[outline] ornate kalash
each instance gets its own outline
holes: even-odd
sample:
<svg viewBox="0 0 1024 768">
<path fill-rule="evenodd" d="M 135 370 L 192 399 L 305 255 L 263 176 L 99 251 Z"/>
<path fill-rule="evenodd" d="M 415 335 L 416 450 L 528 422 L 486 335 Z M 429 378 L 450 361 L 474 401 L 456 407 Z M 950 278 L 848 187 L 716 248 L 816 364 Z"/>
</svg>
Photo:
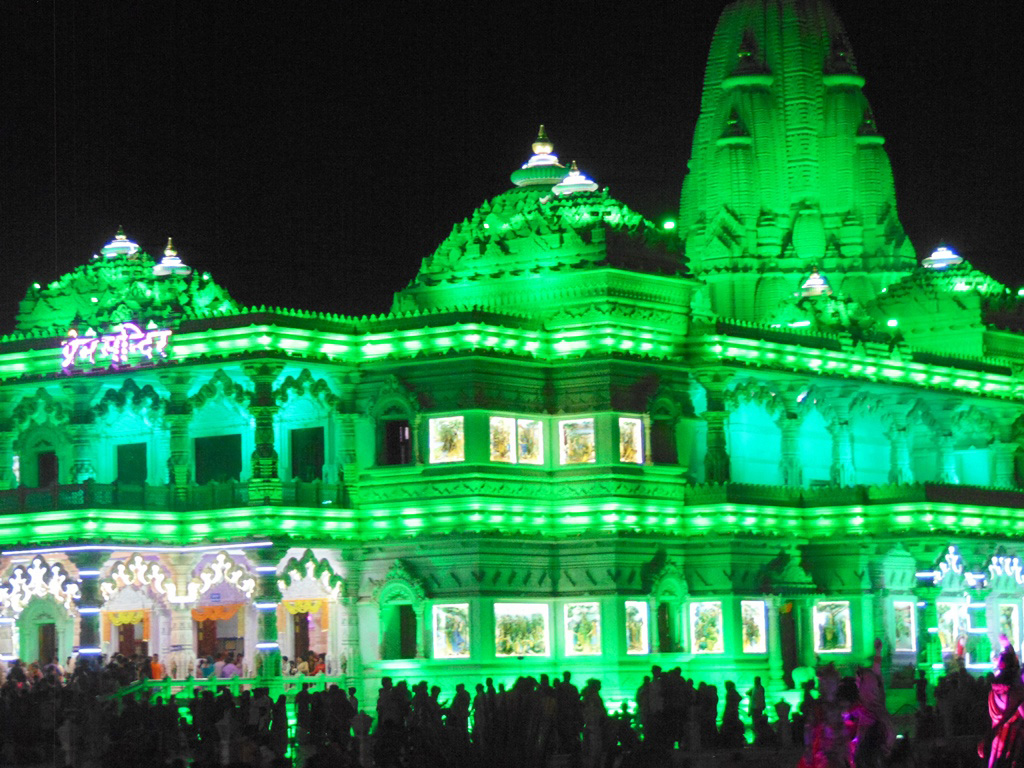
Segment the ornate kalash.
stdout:
<svg viewBox="0 0 1024 768">
<path fill-rule="evenodd" d="M 763 680 L 771 696 L 788 690 L 819 662 L 848 670 L 872 657 L 874 639 L 882 639 L 882 674 L 897 699 L 914 670 L 935 676 L 960 646 L 970 672 L 987 671 L 999 632 L 1019 646 L 1024 589 L 1020 557 L 1023 337 L 1019 297 L 944 245 L 920 263 L 899 222 L 890 166 L 847 35 L 825 2 L 741 1 L 727 6 L 714 33 L 676 229 L 659 227 L 601 187 L 585 156 L 563 164 L 555 153 L 558 127 L 543 128 L 502 189 L 473 212 L 451 211 L 456 224 L 382 314 L 364 318 L 238 303 L 209 274 L 190 268 L 186 236 L 154 258 L 121 231 L 94 257 L 50 284 L 29 287 L 16 315 L 16 331 L 0 340 L 0 649 L 5 658 L 158 652 L 174 678 L 193 674 L 199 657 L 242 651 L 244 676 L 276 680 L 282 657 L 324 656 L 328 675 L 373 697 L 382 676 L 455 684 L 571 670 L 579 679 L 600 678 L 606 703 L 631 696 L 654 664 L 709 682 Z"/>
</svg>

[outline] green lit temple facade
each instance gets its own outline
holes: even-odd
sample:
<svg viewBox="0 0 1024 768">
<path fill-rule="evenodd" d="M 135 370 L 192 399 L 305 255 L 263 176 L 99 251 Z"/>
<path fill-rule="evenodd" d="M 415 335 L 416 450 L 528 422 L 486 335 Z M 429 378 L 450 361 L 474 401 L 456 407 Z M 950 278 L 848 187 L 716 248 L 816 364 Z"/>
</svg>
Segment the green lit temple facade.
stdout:
<svg viewBox="0 0 1024 768">
<path fill-rule="evenodd" d="M 92 259 L 49 285 L 33 285 L 18 309 L 16 331 L 0 342 L 0 655 L 28 660 L 81 653 L 159 652 L 175 678 L 192 674 L 197 655 L 244 650 L 252 674 L 274 675 L 284 654 L 327 653 L 328 670 L 371 692 L 383 675 L 456 683 L 562 670 L 600 678 L 609 697 L 630 695 L 654 663 L 707 681 L 763 679 L 776 692 L 791 684 L 793 670 L 829 660 L 844 668 L 864 663 L 881 636 L 888 675 L 937 670 L 962 642 L 968 665 L 986 669 L 999 632 L 1021 641 L 1024 406 L 1024 335 L 1018 295 L 944 248 L 919 261 L 899 221 L 889 161 L 842 24 L 824 1 L 740 0 L 726 8 L 714 36 L 676 228 L 656 226 L 558 157 L 543 130 L 510 185 L 457 224 L 382 315 L 361 318 L 237 304 L 225 288 L 189 268 L 171 245 L 155 259 L 121 232 Z"/>
</svg>

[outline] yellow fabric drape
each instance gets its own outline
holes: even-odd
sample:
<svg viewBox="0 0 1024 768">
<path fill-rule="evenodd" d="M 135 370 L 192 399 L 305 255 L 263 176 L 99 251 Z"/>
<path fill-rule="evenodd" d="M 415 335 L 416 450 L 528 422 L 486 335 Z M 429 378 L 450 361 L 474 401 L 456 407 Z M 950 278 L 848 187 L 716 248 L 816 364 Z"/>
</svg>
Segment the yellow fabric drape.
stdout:
<svg viewBox="0 0 1024 768">
<path fill-rule="evenodd" d="M 148 643 L 150 639 L 151 619 L 151 612 L 147 610 L 144 612 L 143 619 L 143 626 L 142 641 Z"/>
<path fill-rule="evenodd" d="M 311 598 L 307 599 L 293 599 L 281 601 L 288 613 L 293 615 L 301 613 L 321 613 L 321 628 L 327 628 L 329 625 L 329 600 L 322 598 Z"/>
<path fill-rule="evenodd" d="M 284 600 L 283 603 L 289 613 L 293 614 L 304 613 L 314 613 L 322 610 L 322 604 L 327 602 L 321 598 L 314 598 L 310 599 L 294 599 Z"/>
<path fill-rule="evenodd" d="M 111 635 L 111 629 L 112 625 L 107 615 L 101 615 L 101 638 L 103 643 L 110 643 Z"/>
<path fill-rule="evenodd" d="M 144 635 L 148 635 L 148 611 L 142 610 L 128 610 L 124 611 L 111 611 L 107 613 L 111 623 L 115 626 L 121 626 L 127 624 L 136 624 L 140 622 L 144 622 Z"/>
<path fill-rule="evenodd" d="M 200 622 L 207 620 L 225 620 L 233 618 L 241 607 L 242 603 L 202 606 L 192 609 L 192 616 L 195 621 Z"/>
</svg>

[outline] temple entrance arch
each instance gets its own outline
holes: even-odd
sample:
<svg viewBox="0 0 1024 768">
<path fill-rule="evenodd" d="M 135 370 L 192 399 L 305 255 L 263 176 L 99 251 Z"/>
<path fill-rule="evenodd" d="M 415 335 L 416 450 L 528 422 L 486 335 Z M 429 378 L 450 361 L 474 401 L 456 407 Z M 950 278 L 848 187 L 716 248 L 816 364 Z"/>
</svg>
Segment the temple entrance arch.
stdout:
<svg viewBox="0 0 1024 768">
<path fill-rule="evenodd" d="M 426 596 L 422 583 L 410 573 L 401 560 L 396 560 L 382 581 L 376 582 L 373 597 L 379 608 L 379 653 L 381 659 L 407 659 L 424 657 L 423 629 L 426 625 L 424 615 Z"/>
<path fill-rule="evenodd" d="M 164 654 L 168 651 L 171 620 L 171 599 L 176 593 L 173 575 L 158 557 L 133 553 L 127 557 L 108 564 L 106 577 L 100 580 L 99 589 L 103 602 L 100 619 L 102 647 L 108 653 L 118 652 L 128 656 L 137 653 L 145 656 L 153 652 Z"/>
<path fill-rule="evenodd" d="M 227 551 L 222 551 L 202 558 L 189 587 L 189 596 L 196 595 L 197 601 L 192 610 L 194 648 L 200 656 L 215 656 L 220 653 L 244 654 L 245 662 L 240 670 L 243 676 L 247 674 L 247 668 L 254 656 L 259 621 L 253 601 L 258 578 L 245 562 L 237 561 Z"/>
<path fill-rule="evenodd" d="M 329 668 L 338 656 L 338 633 L 336 629 L 336 611 L 345 588 L 344 580 L 327 558 L 317 559 L 312 550 L 306 549 L 299 558 L 292 557 L 284 564 L 278 584 L 282 597 L 278 610 L 278 638 L 283 656 L 295 659 L 304 658 L 310 654 L 327 654 Z"/>
<path fill-rule="evenodd" d="M 61 664 L 71 655 L 74 644 L 75 618 L 64 606 L 51 596 L 30 598 L 18 619 L 19 637 L 19 656 L 27 663 L 38 661 L 41 667 L 57 658 Z"/>
</svg>

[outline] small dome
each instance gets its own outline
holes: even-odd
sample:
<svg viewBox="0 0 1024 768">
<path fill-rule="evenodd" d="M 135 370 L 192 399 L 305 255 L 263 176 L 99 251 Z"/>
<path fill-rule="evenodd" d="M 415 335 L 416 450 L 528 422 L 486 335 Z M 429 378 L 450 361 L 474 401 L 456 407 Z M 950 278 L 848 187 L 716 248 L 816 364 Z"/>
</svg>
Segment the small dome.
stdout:
<svg viewBox="0 0 1024 768">
<path fill-rule="evenodd" d="M 119 227 L 115 237 L 101 249 L 101 255 L 105 258 L 110 259 L 123 256 L 130 258 L 135 258 L 140 249 L 137 243 L 129 240 L 124 232 L 123 227 Z"/>
<path fill-rule="evenodd" d="M 832 290 L 826 278 L 816 270 L 813 270 L 805 282 L 801 285 L 801 296 L 808 297 L 832 294 Z"/>
<path fill-rule="evenodd" d="M 598 190 L 598 185 L 579 171 L 576 162 L 572 161 L 568 175 L 560 182 L 553 187 L 552 191 L 558 195 L 569 195 L 575 192 L 592 192 Z"/>
<path fill-rule="evenodd" d="M 929 256 L 922 260 L 922 267 L 930 269 L 943 270 L 963 263 L 964 259 L 951 249 L 943 245 L 938 248 Z"/>
<path fill-rule="evenodd" d="M 551 186 L 561 181 L 567 174 L 565 167 L 558 163 L 558 158 L 553 153 L 553 146 L 547 136 L 544 126 L 541 124 L 537 138 L 532 145 L 534 154 L 521 168 L 513 172 L 510 177 L 513 183 L 518 187 L 540 185 Z"/>
<path fill-rule="evenodd" d="M 187 275 L 191 273 L 192 269 L 182 262 L 173 246 L 172 238 L 169 237 L 167 245 L 164 251 L 164 256 L 158 264 L 154 265 L 152 273 L 156 276 L 162 276 L 174 274 L 181 275 Z"/>
</svg>

